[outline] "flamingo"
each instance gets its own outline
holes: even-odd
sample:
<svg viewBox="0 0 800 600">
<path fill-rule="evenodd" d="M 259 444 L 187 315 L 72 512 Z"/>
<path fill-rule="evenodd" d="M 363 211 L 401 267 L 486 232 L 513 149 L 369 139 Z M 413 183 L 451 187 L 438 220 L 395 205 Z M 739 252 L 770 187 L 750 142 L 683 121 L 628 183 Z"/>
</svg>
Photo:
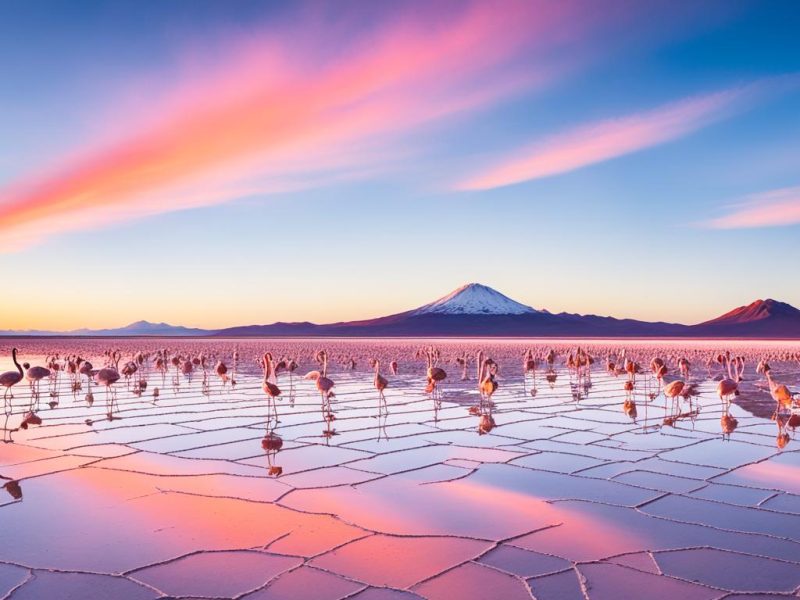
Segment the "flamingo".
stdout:
<svg viewBox="0 0 800 600">
<path fill-rule="evenodd" d="M 8 400 L 9 393 L 12 400 L 13 398 L 13 393 L 11 393 L 11 388 L 22 380 L 24 375 L 22 366 L 17 362 L 17 348 L 12 348 L 12 360 L 18 371 L 10 371 L 0 374 L 0 385 L 4 386 L 6 389 L 4 393 L 4 402 Z"/>
<path fill-rule="evenodd" d="M 317 388 L 320 393 L 323 405 L 323 409 L 327 408 L 328 413 L 330 414 L 330 399 L 333 394 L 332 390 L 335 384 L 332 380 L 327 377 L 327 372 L 328 356 L 327 351 L 323 350 L 317 353 L 317 360 L 322 364 L 322 371 L 312 371 L 306 374 L 304 378 L 310 380 L 314 380 Z"/>
<path fill-rule="evenodd" d="M 227 384 L 228 380 L 228 369 L 226 365 L 221 360 L 217 362 L 215 367 L 215 371 L 218 377 L 221 379 L 223 388 Z"/>
<path fill-rule="evenodd" d="M 165 379 L 168 368 L 167 360 L 166 355 L 166 351 L 159 351 L 154 361 L 156 370 L 160 372 L 162 376 L 162 387 L 165 386 Z"/>
<path fill-rule="evenodd" d="M 555 351 L 551 348 L 548 352 L 545 357 L 549 369 L 553 368 L 556 355 Z"/>
<path fill-rule="evenodd" d="M 293 375 L 299 366 L 296 360 L 292 358 L 287 358 L 285 361 L 285 367 L 289 374 L 289 389 L 290 401 L 294 407 L 294 399 Z"/>
<path fill-rule="evenodd" d="M 665 397 L 670 398 L 673 402 L 677 397 L 681 395 L 686 385 L 685 381 L 679 380 L 675 380 L 665 385 L 663 389 Z"/>
<path fill-rule="evenodd" d="M 717 393 L 721 400 L 725 401 L 729 405 L 731 402 L 731 396 L 737 396 L 741 394 L 738 388 L 738 383 L 732 379 L 728 378 L 724 378 L 717 384 Z"/>
<path fill-rule="evenodd" d="M 91 391 L 91 387 L 93 366 L 91 362 L 87 361 L 82 361 L 78 369 L 78 373 L 85 376 L 87 380 L 87 388 L 86 401 L 89 403 L 93 402 L 93 395 Z"/>
<path fill-rule="evenodd" d="M 624 369 L 627 374 L 630 381 L 635 382 L 635 375 L 641 372 L 641 368 L 639 364 L 631 360 L 626 356 L 624 360 Z"/>
<path fill-rule="evenodd" d="M 776 401 L 778 410 L 785 409 L 791 409 L 793 402 L 793 395 L 786 385 L 777 383 L 772 379 L 771 370 L 768 364 L 765 363 L 762 369 L 768 382 L 771 396 Z"/>
<path fill-rule="evenodd" d="M 379 415 L 380 413 L 381 402 L 387 414 L 388 414 L 388 407 L 384 392 L 384 391 L 388 385 L 388 380 L 380 374 L 380 360 L 373 360 L 374 364 L 374 376 L 373 383 L 379 395 Z"/>
<path fill-rule="evenodd" d="M 532 397 L 536 395 L 536 369 L 539 361 L 534 357 L 531 349 L 528 349 L 525 353 L 523 363 L 523 391 L 525 394 L 526 381 L 528 374 L 532 374 L 533 382 L 531 392 Z"/>
<path fill-rule="evenodd" d="M 684 357 L 680 357 L 678 361 L 679 370 L 681 374 L 681 376 L 688 379 L 690 374 L 690 368 L 691 364 L 689 360 Z"/>
<path fill-rule="evenodd" d="M 447 376 L 445 371 L 435 365 L 435 361 L 438 360 L 438 351 L 436 351 L 431 347 L 427 352 L 427 361 L 428 365 L 427 374 L 427 382 L 426 391 L 429 393 L 435 393 L 437 389 L 437 384 L 445 380 Z"/>
<path fill-rule="evenodd" d="M 264 375 L 262 383 L 262 389 L 268 397 L 268 407 L 271 406 L 272 410 L 274 410 L 276 422 L 277 422 L 277 410 L 276 399 L 281 395 L 281 391 L 276 384 L 276 377 L 272 361 L 272 357 L 271 353 L 265 353 L 263 358 L 264 370 Z"/>
<path fill-rule="evenodd" d="M 106 397 L 107 415 L 109 419 L 113 418 L 113 408 L 116 391 L 112 389 L 112 385 L 118 381 L 121 376 L 118 368 L 118 364 L 122 354 L 118 351 L 111 354 L 111 365 L 98 370 L 94 375 L 95 382 L 106 387 Z"/>
<path fill-rule="evenodd" d="M 496 365 L 491 359 L 487 359 L 483 362 L 482 375 L 480 382 L 480 388 L 482 399 L 485 399 L 488 404 L 490 404 L 492 396 L 498 388 L 498 384 L 495 378 L 496 369 Z"/>
<path fill-rule="evenodd" d="M 458 356 L 455 360 L 457 365 L 461 367 L 462 373 L 461 380 L 465 381 L 469 379 L 467 371 L 468 367 L 468 358 L 465 354 L 464 356 Z"/>
<path fill-rule="evenodd" d="M 31 410 L 33 410 L 33 404 L 35 400 L 38 405 L 39 395 L 39 386 L 41 380 L 50 376 L 51 371 L 45 367 L 37 366 L 30 367 L 27 362 L 22 365 L 26 368 L 25 377 L 28 381 L 31 389 Z"/>
</svg>

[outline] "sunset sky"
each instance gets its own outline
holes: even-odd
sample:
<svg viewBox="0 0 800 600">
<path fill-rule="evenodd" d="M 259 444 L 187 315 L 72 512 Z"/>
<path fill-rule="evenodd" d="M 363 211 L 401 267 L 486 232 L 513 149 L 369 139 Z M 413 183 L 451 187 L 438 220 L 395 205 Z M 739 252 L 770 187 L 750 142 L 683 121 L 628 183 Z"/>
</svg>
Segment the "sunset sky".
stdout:
<svg viewBox="0 0 800 600">
<path fill-rule="evenodd" d="M 62 2 L 3 0 L 0 15 L 0 329 L 112 327 L 141 319 L 210 328 L 282 320 L 336 321 L 394 313 L 427 303 L 466 282 L 479 281 L 535 308 L 693 323 L 762 297 L 800 304 L 800 2 L 789 1 L 631 2 L 297 2 L 172 0 L 165 2 Z"/>
</svg>

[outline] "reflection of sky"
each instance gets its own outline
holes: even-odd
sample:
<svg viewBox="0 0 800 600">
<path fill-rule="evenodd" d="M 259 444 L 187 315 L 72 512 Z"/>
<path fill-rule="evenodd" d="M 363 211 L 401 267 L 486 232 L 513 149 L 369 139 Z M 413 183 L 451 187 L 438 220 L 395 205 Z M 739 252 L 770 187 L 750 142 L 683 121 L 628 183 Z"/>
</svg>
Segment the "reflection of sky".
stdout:
<svg viewBox="0 0 800 600">
<path fill-rule="evenodd" d="M 589 3 L 513 3 L 496 12 L 483 3 L 376 5 L 338 4 L 335 13 L 319 5 L 192 2 L 65 5 L 11 1 L 0 10 L 0 264 L 9 292 L 0 298 L 1 328 L 116 326 L 139 318 L 208 327 L 302 319 L 326 321 L 383 315 L 423 304 L 467 281 L 481 281 L 538 308 L 695 322 L 763 296 L 800 304 L 799 284 L 776 275 L 794 269 L 792 246 L 800 216 L 798 169 L 798 9 L 794 3 L 704 3 L 702 11 L 663 3 L 642 7 L 620 3 L 597 15 Z"/>
</svg>

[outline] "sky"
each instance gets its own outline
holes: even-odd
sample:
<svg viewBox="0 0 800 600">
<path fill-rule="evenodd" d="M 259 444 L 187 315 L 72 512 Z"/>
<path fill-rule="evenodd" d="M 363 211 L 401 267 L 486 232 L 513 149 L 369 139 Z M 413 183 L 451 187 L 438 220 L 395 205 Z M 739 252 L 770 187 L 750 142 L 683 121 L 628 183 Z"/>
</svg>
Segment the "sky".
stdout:
<svg viewBox="0 0 800 600">
<path fill-rule="evenodd" d="M 482 282 L 534 308 L 689 323 L 702 321 L 767 296 L 800 306 L 800 35 L 800 4 L 792 0 L 696 2 L 617 1 L 299 2 L 172 0 L 167 2 L 4 0 L 0 5 L 0 147 L 0 329 L 59 329 L 117 327 L 139 319 L 208 328 L 298 320 L 326 322 L 383 316 L 425 304 L 467 282 Z"/>
</svg>

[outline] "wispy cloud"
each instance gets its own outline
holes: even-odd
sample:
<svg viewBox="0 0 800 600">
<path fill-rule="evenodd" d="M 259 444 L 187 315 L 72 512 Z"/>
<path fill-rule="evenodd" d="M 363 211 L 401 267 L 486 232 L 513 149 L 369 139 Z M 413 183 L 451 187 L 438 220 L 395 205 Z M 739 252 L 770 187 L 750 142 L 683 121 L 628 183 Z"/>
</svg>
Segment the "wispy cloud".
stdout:
<svg viewBox="0 0 800 600">
<path fill-rule="evenodd" d="M 565 173 L 671 141 L 680 138 L 731 115 L 759 86 L 746 86 L 688 98 L 647 111 L 626 116 L 582 125 L 543 140 L 517 152 L 494 166 L 455 186 L 462 190 L 485 190 Z"/>
<path fill-rule="evenodd" d="M 800 224 L 800 187 L 789 187 L 751 195 L 747 197 L 741 202 L 728 206 L 728 213 L 720 217 L 707 221 L 704 226 L 715 229 L 730 229 L 776 227 Z"/>
<path fill-rule="evenodd" d="M 407 149 L 397 140 L 415 128 L 489 106 L 499 99 L 548 81 L 560 67 L 551 61 L 552 49 L 588 25 L 574 5 L 524 1 L 505 3 L 501 11 L 486 2 L 454 5 L 453 10 L 394 14 L 371 27 L 354 31 L 296 23 L 293 28 L 248 35 L 231 41 L 226 55 L 176 77 L 166 96 L 152 99 L 144 113 L 135 115 L 136 126 L 119 129 L 127 115 L 111 115 L 115 140 L 89 141 L 53 167 L 0 189 L 0 237 L 3 250 L 15 249 L 61 231 L 84 229 L 159 213 L 225 202 L 247 194 L 294 189 L 378 168 L 381 159 Z"/>
</svg>

